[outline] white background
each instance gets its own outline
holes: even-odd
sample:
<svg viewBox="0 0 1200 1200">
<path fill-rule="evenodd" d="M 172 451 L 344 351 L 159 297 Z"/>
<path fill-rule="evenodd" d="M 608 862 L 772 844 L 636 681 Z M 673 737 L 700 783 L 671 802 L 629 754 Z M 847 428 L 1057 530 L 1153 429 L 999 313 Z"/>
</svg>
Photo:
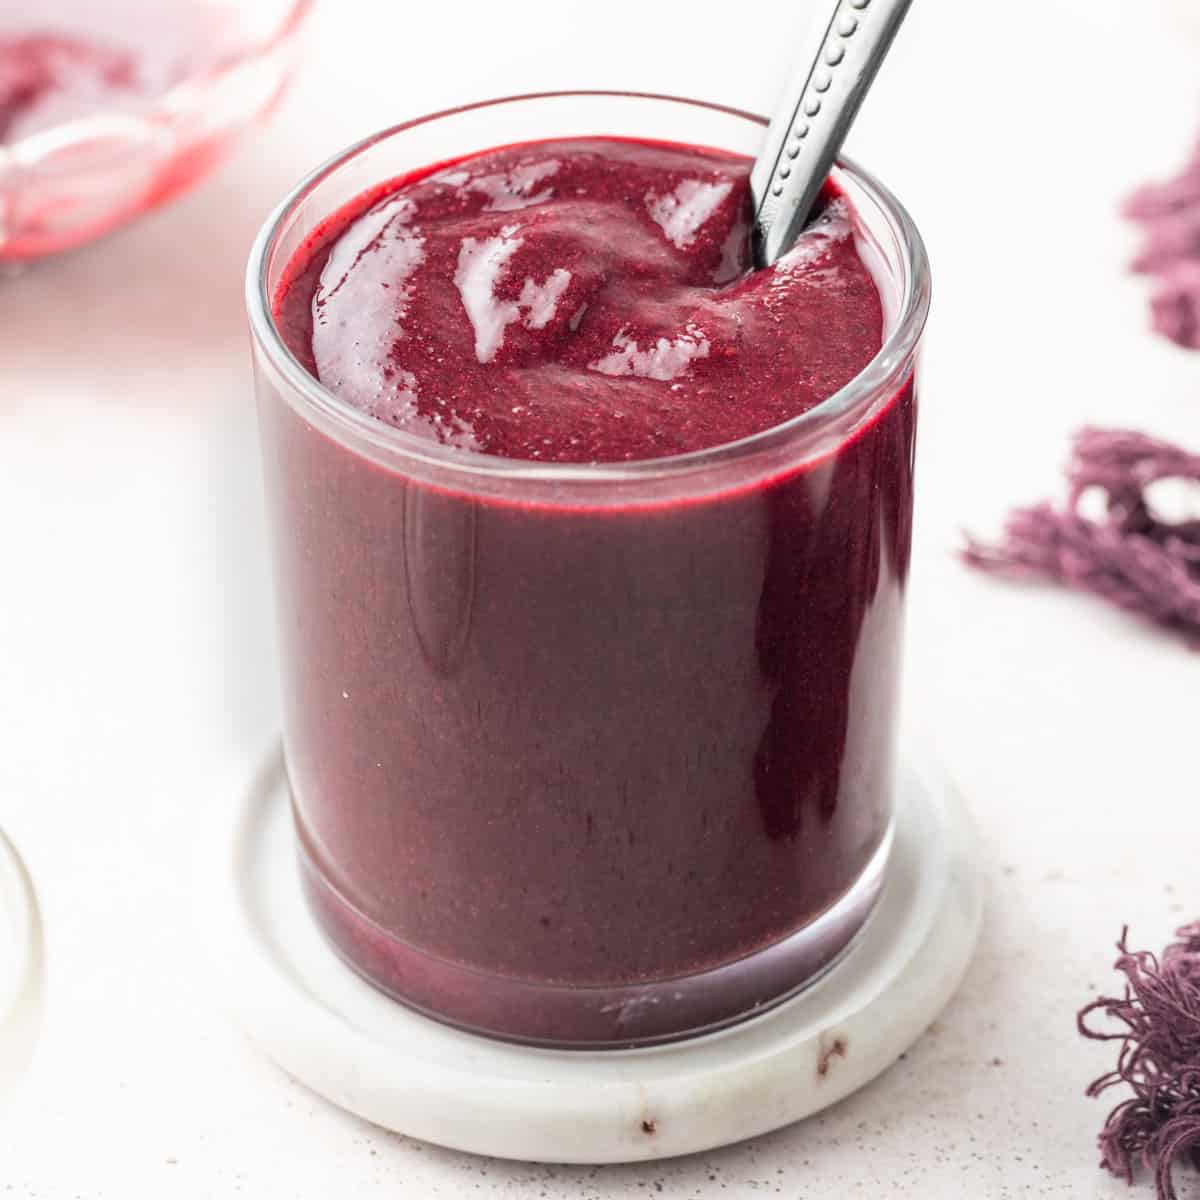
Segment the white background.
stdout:
<svg viewBox="0 0 1200 1200">
<path fill-rule="evenodd" d="M 372 128 L 470 98 L 557 86 L 621 86 L 694 95 L 769 110 L 803 26 L 804 6 L 779 0 L 734 5 L 633 0 L 418 4 L 325 0 L 305 73 L 269 129 L 192 196 L 107 241 L 0 284 L 0 818 L 27 857 L 42 895 L 49 955 L 48 1008 L 37 1059 L 0 1123 L 0 1196 L 98 1200 L 149 1197 L 596 1197 L 665 1196 L 1126 1196 L 1125 1186 L 1098 1174 L 1093 1139 L 1104 1110 L 1080 1093 L 1111 1052 L 1075 1039 L 1073 1010 L 1112 977 L 1113 941 L 1128 920 L 1138 942 L 1158 946 L 1184 917 L 1200 916 L 1196 742 L 1200 656 L 1087 599 L 973 577 L 953 557 L 960 527 L 994 530 L 1006 505 L 1055 493 L 1069 433 L 1083 421 L 1138 426 L 1200 447 L 1200 360 L 1148 335 L 1142 287 L 1123 272 L 1133 241 L 1115 211 L 1130 185 L 1176 166 L 1200 122 L 1200 55 L 1144 0 L 919 0 L 849 147 L 905 199 L 928 238 L 937 296 L 927 344 L 908 692 L 909 715 L 932 728 L 986 838 L 992 899 L 981 946 L 960 996 L 904 1060 L 873 1085 L 818 1119 L 749 1144 L 690 1160 L 637 1168 L 555 1169 L 472 1159 L 384 1134 L 332 1109 L 265 1063 L 214 1011 L 191 927 L 193 841 L 214 807 L 234 803 L 218 781 L 268 739 L 276 723 L 271 626 L 240 280 L 250 238 L 270 205 L 307 168 Z"/>
</svg>

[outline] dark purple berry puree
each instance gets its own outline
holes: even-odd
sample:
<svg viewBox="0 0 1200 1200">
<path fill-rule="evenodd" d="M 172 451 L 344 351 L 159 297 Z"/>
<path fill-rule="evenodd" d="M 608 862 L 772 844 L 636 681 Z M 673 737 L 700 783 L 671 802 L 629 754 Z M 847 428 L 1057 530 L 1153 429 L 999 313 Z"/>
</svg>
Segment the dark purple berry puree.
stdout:
<svg viewBox="0 0 1200 1200">
<path fill-rule="evenodd" d="M 264 441 L 280 563 L 286 743 L 312 901 L 330 939 L 353 965 L 395 996 L 460 1024 L 525 1039 L 586 1043 L 658 1037 L 721 1022 L 792 990 L 843 948 L 871 907 L 869 897 L 775 978 L 739 987 L 736 964 L 703 993 L 669 989 L 643 1005 L 581 1000 L 716 970 L 783 942 L 853 893 L 888 832 L 901 607 L 910 546 L 915 405 L 910 382 L 823 459 L 763 478 L 655 504 L 524 503 L 429 487 L 374 463 L 316 430 L 269 388 L 263 396 Z M 779 265 L 756 273 L 748 262 L 748 160 L 715 150 L 607 138 L 511 146 L 390 183 L 330 218 L 297 254 L 276 297 L 276 320 L 291 351 L 325 386 L 354 407 L 414 436 L 485 455 L 559 463 L 614 463 L 680 454 L 732 442 L 803 414 L 852 380 L 881 349 L 881 292 L 860 255 L 849 201 L 830 187 L 818 223 Z"/>
<path fill-rule="evenodd" d="M 340 397 L 385 422 L 439 442 L 508 458 L 563 462 L 614 462 L 672 455 L 727 443 L 782 423 L 836 392 L 865 366 L 881 346 L 882 312 L 877 286 L 856 252 L 844 199 L 833 198 L 816 228 L 777 268 L 750 271 L 746 162 L 714 151 L 606 140 L 515 146 L 445 168 L 390 192 L 319 247 L 284 295 L 278 313 L 286 340 L 312 373 Z"/>
</svg>

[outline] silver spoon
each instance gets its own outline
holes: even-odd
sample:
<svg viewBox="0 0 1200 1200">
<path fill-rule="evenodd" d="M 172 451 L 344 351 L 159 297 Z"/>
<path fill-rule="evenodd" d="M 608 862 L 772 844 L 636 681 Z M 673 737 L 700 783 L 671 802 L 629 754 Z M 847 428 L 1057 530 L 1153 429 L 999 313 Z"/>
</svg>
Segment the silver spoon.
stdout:
<svg viewBox="0 0 1200 1200">
<path fill-rule="evenodd" d="M 836 0 L 828 20 L 815 22 L 811 54 L 777 110 L 751 174 L 751 192 L 755 210 L 753 241 L 755 264 L 760 267 L 770 265 L 790 248 L 804 226 L 869 88 L 911 4 L 911 0 Z"/>
</svg>

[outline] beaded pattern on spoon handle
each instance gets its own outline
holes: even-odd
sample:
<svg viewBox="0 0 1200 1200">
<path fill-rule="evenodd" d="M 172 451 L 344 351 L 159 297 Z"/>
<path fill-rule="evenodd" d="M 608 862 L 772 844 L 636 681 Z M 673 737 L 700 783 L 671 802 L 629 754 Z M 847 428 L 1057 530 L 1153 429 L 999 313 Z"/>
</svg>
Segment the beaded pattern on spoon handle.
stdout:
<svg viewBox="0 0 1200 1200">
<path fill-rule="evenodd" d="M 756 266 L 770 265 L 791 247 L 804 225 L 868 90 L 912 0 L 838 0 L 827 22 L 816 21 L 818 39 L 793 89 L 789 90 L 770 127 L 750 178 L 755 212 L 753 236 Z"/>
</svg>

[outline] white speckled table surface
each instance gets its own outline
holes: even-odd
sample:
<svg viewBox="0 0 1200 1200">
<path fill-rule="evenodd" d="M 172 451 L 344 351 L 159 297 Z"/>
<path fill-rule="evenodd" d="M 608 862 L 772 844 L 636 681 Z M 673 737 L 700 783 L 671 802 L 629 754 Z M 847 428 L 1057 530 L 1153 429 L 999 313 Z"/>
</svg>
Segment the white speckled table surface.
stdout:
<svg viewBox="0 0 1200 1200">
<path fill-rule="evenodd" d="M 627 1168 L 547 1168 L 469 1158 L 382 1133 L 331 1108 L 272 1068 L 216 1014 L 191 940 L 191 840 L 197 808 L 226 802 L 212 784 L 268 737 L 276 722 L 272 646 L 240 279 L 250 237 L 271 204 L 302 171 L 373 126 L 477 96 L 557 86 L 619 86 L 694 94 L 760 110 L 769 107 L 785 65 L 757 57 L 804 14 L 780 0 L 714 19 L 715 6 L 536 0 L 517 5 L 397 5 L 325 0 L 306 72 L 269 129 L 191 197 L 105 242 L 0 284 L 0 731 L 0 820 L 26 856 L 42 896 L 48 953 L 47 1008 L 35 1062 L 0 1120 L 0 1195 L 54 1200 L 156 1197 L 517 1197 L 1126 1196 L 1125 1186 L 1098 1173 L 1093 1143 L 1103 1107 L 1081 1095 L 1107 1053 L 1074 1037 L 1074 1009 L 1111 982 L 1112 944 L 1125 921 L 1152 947 L 1199 909 L 1195 737 L 1200 658 L 1088 600 L 974 578 L 953 557 L 960 527 L 994 528 L 1006 504 L 1054 492 L 1069 433 L 1084 420 L 1136 426 L 1200 446 L 1200 361 L 1149 336 L 1140 286 L 1123 273 L 1132 241 L 1115 210 L 1130 185 L 1176 165 L 1200 119 L 1200 48 L 1136 0 L 1020 0 L 990 5 L 921 0 L 852 140 L 852 151 L 898 190 L 927 234 L 938 291 L 927 347 L 908 685 L 909 714 L 933 731 L 985 837 L 992 894 L 982 942 L 960 995 L 903 1060 L 872 1085 L 815 1120 L 705 1157 Z"/>
</svg>

